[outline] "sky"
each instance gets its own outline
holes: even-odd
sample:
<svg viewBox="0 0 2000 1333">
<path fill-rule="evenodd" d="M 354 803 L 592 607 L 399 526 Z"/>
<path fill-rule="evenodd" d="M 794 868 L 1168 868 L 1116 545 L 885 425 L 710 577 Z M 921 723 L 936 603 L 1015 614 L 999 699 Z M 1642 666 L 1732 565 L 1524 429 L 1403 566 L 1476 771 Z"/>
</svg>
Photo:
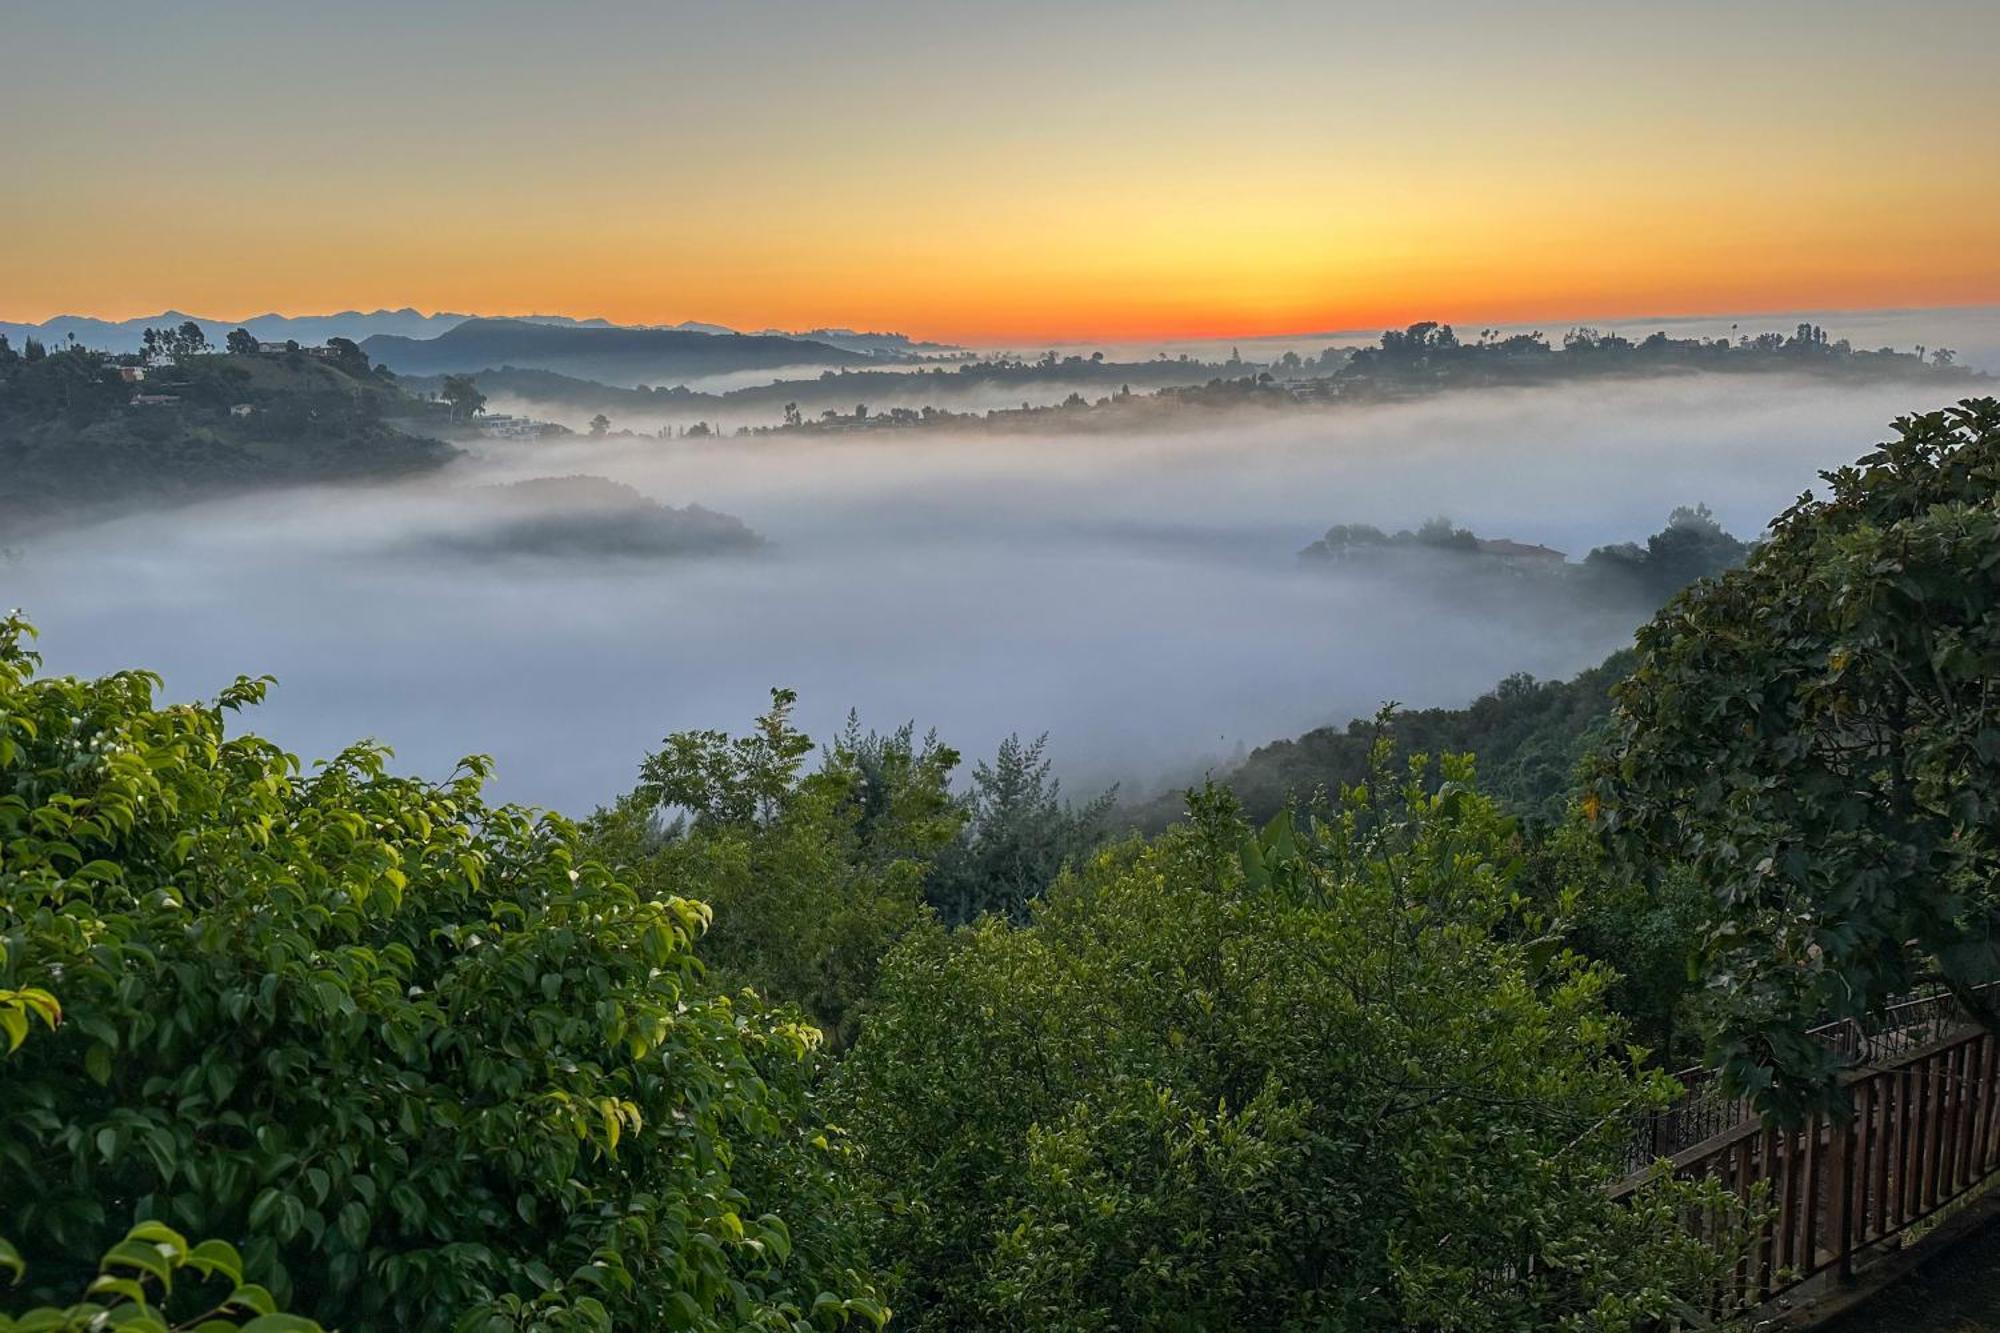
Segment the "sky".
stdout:
<svg viewBox="0 0 2000 1333">
<path fill-rule="evenodd" d="M 0 175 L 10 226 L 0 250 L 0 319 L 145 315 L 170 307 L 221 318 L 387 306 L 800 328 L 843 324 L 971 343 L 1190 337 L 1376 327 L 1424 317 L 1476 323 L 2000 303 L 2000 100 L 1990 93 L 2000 5 L 1980 3 L 1374 4 L 901 3 L 753 0 L 724 4 L 375 3 L 70 3 L 9 7 L 0 49 Z"/>
</svg>

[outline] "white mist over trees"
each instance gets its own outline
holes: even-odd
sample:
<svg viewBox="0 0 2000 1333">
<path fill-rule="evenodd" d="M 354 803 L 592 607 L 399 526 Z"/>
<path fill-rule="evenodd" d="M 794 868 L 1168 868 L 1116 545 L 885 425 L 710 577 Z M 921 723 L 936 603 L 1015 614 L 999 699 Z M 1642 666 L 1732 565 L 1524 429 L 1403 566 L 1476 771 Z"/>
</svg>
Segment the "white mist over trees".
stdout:
<svg viewBox="0 0 2000 1333">
<path fill-rule="evenodd" d="M 1909 389 L 1700 379 L 1470 394 L 1322 415 L 1208 417 L 1176 434 L 1004 437 L 926 432 L 881 437 L 488 442 L 438 476 L 368 489 L 291 491 L 153 514 L 36 539 L 2 570 L 9 596 L 44 625 L 56 670 L 97 671 L 141 659 L 162 669 L 176 694 L 207 694 L 244 668 L 279 678 L 261 725 L 306 755 L 326 754 L 359 734 L 395 738 L 399 766 L 441 773 L 463 752 L 493 751 L 502 796 L 582 810 L 626 788 L 645 746 L 674 729 L 735 726 L 778 684 L 798 690 L 801 726 L 830 736 L 851 707 L 871 726 L 932 725 L 969 756 L 991 756 L 1004 736 L 1044 732 L 1066 790 L 1082 798 L 1117 781 L 1133 800 L 1269 740 L 1371 713 L 1383 702 L 1460 705 L 1512 671 L 1566 677 L 1626 642 L 1638 616 L 1548 615 L 1525 603 L 1454 604 L 1382 580 L 1300 568 L 1297 551 L 1339 522 L 1412 529 L 1439 513 L 1481 535 L 1584 553 L 1659 532 L 1674 506 L 1707 502 L 1724 528 L 1747 539 L 1826 467 L 1858 454 L 1909 401 Z M 739 519 L 768 544 L 741 555 L 668 559 L 444 558 L 439 548 L 480 548 L 469 488 L 575 474 L 598 474 L 676 510 L 692 504 Z"/>
</svg>

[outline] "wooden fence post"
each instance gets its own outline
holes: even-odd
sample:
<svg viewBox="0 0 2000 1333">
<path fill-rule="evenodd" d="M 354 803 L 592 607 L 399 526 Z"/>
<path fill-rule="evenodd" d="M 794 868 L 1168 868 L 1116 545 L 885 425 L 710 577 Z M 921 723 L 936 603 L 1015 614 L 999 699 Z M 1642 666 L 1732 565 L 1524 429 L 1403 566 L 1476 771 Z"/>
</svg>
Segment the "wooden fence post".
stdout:
<svg viewBox="0 0 2000 1333">
<path fill-rule="evenodd" d="M 1853 1145 L 1860 1127 L 1858 1104 L 1855 1113 L 1829 1121 L 1828 1204 L 1834 1210 L 1829 1229 L 1840 1282 L 1844 1285 L 1853 1282 L 1853 1227 Z"/>
</svg>

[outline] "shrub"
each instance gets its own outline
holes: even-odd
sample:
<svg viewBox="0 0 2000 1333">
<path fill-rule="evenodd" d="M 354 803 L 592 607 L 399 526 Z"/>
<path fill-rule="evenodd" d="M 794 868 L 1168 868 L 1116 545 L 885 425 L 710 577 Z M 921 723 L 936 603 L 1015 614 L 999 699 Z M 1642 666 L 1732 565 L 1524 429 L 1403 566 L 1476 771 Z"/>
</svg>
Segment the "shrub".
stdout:
<svg viewBox="0 0 2000 1333">
<path fill-rule="evenodd" d="M 836 1138 L 816 1130 L 810 1092 L 818 1032 L 745 1000 L 709 996 L 692 948 L 709 912 L 686 898 L 649 899 L 580 854 L 577 832 L 562 820 L 483 803 L 479 760 L 438 786 L 388 774 L 383 750 L 357 746 L 313 772 L 257 736 L 225 734 L 225 717 L 262 697 L 264 682 L 239 681 L 210 706 L 155 704 L 156 678 L 130 671 L 95 680 L 38 677 L 25 624 L 8 619 L 0 633 L 0 991 L 54 996 L 63 1020 L 0 1063 L 0 1228 L 27 1262 L 29 1300 L 64 1300 L 94 1275 L 94 1257 L 138 1222 L 236 1242 L 246 1275 L 283 1301 L 344 1329 L 605 1327 L 641 1321 L 694 1329 L 828 1327 L 882 1316 L 849 1241 Z"/>
<path fill-rule="evenodd" d="M 1712 1261 L 1650 1205 L 1630 1211 L 1605 1194 L 1622 1170 L 1631 1114 L 1665 1093 L 1660 1081 L 1631 1072 L 1603 997 L 1611 974 L 1576 957 L 1518 888 L 1519 844 L 1511 824 L 1468 787 L 1469 766 L 1449 763 L 1440 787 L 1416 763 L 1397 779 L 1382 746 L 1373 785 L 1348 792 L 1340 811 L 1300 829 L 1285 816 L 1251 839 L 1225 797 L 1202 795 L 1189 825 L 1102 853 L 1058 882 L 1023 929 L 990 918 L 965 931 L 919 930 L 890 956 L 872 1018 L 840 1073 L 839 1103 L 887 1209 L 877 1238 L 881 1254 L 903 1264 L 903 1301 L 918 1328 L 1154 1328 L 1533 1329 L 1634 1327 L 1669 1310 Z"/>
</svg>

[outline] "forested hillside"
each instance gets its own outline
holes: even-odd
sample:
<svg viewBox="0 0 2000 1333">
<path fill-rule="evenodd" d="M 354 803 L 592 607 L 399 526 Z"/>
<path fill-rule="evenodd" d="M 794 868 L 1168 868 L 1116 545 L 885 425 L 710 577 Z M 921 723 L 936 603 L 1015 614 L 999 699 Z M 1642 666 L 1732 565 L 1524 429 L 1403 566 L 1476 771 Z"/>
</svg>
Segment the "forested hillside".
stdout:
<svg viewBox="0 0 2000 1333">
<path fill-rule="evenodd" d="M 310 351 L 297 348 L 260 352 L 247 334 L 232 339 L 232 350 L 211 349 L 199 329 L 184 325 L 148 341 L 148 355 L 116 358 L 71 345 L 51 350 L 34 341 L 19 349 L 0 337 L 0 465 L 9 483 L 0 493 L 0 535 L 86 513 L 108 513 L 135 503 L 187 500 L 269 485 L 394 477 L 439 467 L 457 451 L 422 432 L 443 424 L 441 408 L 409 398 L 348 342 Z"/>
<path fill-rule="evenodd" d="M 1610 715 L 1613 688 L 1631 668 L 1630 652 L 1623 652 L 1567 681 L 1538 681 L 1526 675 L 1510 676 L 1466 707 L 1400 709 L 1260 747 L 1221 778 L 1254 818 L 1269 818 L 1291 803 L 1367 780 L 1372 749 L 1384 736 L 1393 736 L 1399 745 L 1424 753 L 1470 753 L 1480 757 L 1480 786 L 1511 810 L 1546 824 L 1560 819 L 1578 761 Z M 1164 805 L 1150 807 L 1148 823 L 1159 824 Z"/>
<path fill-rule="evenodd" d="M 1232 358 L 1207 379 L 1141 393 L 1124 391 L 1087 395 L 1079 390 L 1058 404 L 1012 406 L 979 412 L 945 410 L 837 413 L 789 420 L 767 429 L 833 431 L 917 428 L 1040 431 L 1055 425 L 1069 431 L 1122 432 L 1164 427 L 1209 413 L 1275 412 L 1405 402 L 1458 391 L 1548 387 L 1644 378 L 1665 379 L 1710 375 L 1781 377 L 1850 384 L 1906 383 L 1966 389 L 1991 377 L 1960 363 L 1951 348 L 1860 348 L 1814 324 L 1799 324 L 1791 334 L 1772 332 L 1730 338 L 1673 338 L 1661 331 L 1639 339 L 1574 327 L 1556 343 L 1540 332 L 1504 335 L 1493 329 L 1463 340 L 1448 323 L 1424 321 L 1384 332 L 1375 345 L 1352 350 L 1330 347 L 1311 359 L 1290 351 L 1265 365 Z"/>
<path fill-rule="evenodd" d="M 725 391 L 697 390 L 679 382 L 641 382 L 634 388 L 510 363 L 478 371 L 473 379 L 488 396 L 526 404 L 536 413 L 579 419 L 602 411 L 616 424 L 674 414 L 700 414 L 729 423 L 765 424 L 851 416 L 857 405 L 867 409 L 866 419 L 895 411 L 949 410 L 982 399 L 1011 403 L 1024 396 L 1053 401 L 1071 392 L 1099 395 L 1199 382 L 1228 368 L 1185 359 L 1124 362 L 1074 355 L 1059 358 L 1052 355 L 1034 360 L 989 358 L 919 369 L 871 369 L 864 365 L 825 370 L 808 379 L 787 378 Z M 414 392 L 436 392 L 446 377 L 411 375 L 404 380 Z"/>
</svg>

